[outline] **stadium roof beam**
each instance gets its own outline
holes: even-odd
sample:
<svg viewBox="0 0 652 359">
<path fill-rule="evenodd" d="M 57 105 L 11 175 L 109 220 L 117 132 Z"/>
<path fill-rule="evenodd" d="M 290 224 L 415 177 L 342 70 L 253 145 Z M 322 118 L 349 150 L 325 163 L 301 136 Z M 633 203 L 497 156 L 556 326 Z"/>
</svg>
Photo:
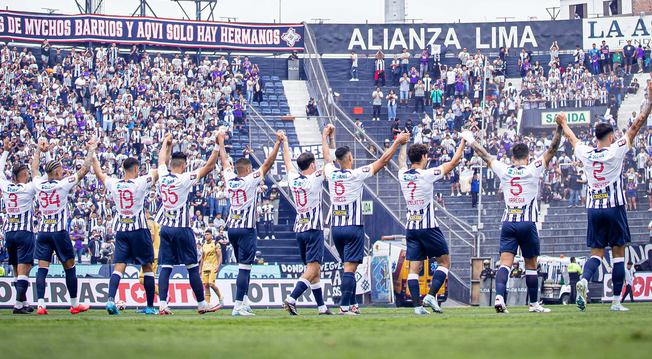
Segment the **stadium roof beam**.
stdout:
<svg viewBox="0 0 652 359">
<path fill-rule="evenodd" d="M 142 17 L 148 16 L 147 15 L 147 8 L 151 12 L 154 17 L 158 17 L 152 8 L 149 4 L 147 0 L 139 0 L 139 5 L 137 9 L 132 13 L 132 16 L 135 16 L 137 14 Z"/>
<path fill-rule="evenodd" d="M 105 0 L 98 0 L 97 3 L 97 7 L 96 5 L 94 9 L 93 7 L 93 0 L 84 0 L 83 3 L 83 7 L 79 2 L 78 0 L 75 0 L 75 4 L 76 4 L 81 15 L 82 14 L 96 14 L 101 7 L 101 6 L 104 1 Z"/>
<path fill-rule="evenodd" d="M 189 2 L 195 2 L 195 20 L 202 20 L 202 12 L 207 9 L 209 9 L 209 13 L 206 20 L 211 21 L 215 21 L 214 12 L 217 4 L 217 0 L 171 0 L 176 2 L 183 12 L 188 20 L 191 20 L 190 16 L 187 13 L 184 8 L 181 4 L 182 1 Z"/>
</svg>

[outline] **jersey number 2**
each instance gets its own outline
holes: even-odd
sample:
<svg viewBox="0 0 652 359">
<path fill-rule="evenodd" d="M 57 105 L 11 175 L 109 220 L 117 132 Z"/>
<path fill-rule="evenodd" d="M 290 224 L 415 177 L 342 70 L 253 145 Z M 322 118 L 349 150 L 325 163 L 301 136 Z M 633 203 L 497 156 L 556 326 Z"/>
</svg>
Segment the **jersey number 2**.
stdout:
<svg viewBox="0 0 652 359">
<path fill-rule="evenodd" d="M 606 178 L 598 175 L 604 171 L 604 164 L 600 162 L 595 161 L 593 164 L 593 167 L 598 167 L 598 164 L 600 168 L 593 171 L 594 177 L 596 180 L 600 181 L 604 181 Z"/>
</svg>

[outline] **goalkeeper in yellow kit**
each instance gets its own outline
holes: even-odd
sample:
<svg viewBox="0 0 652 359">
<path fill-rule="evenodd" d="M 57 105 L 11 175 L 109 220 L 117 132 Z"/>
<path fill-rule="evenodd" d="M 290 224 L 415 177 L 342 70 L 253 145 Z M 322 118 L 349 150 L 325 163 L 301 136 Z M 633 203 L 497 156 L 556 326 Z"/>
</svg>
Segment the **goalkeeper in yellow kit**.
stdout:
<svg viewBox="0 0 652 359">
<path fill-rule="evenodd" d="M 210 303 L 210 287 L 214 290 L 218 297 L 221 307 L 223 304 L 223 298 L 218 288 L 215 284 L 215 282 L 222 260 L 222 256 L 221 247 L 219 243 L 213 240 L 213 234 L 212 229 L 207 229 L 204 235 L 205 240 L 202 249 L 202 253 L 200 263 L 200 272 L 202 275 L 202 282 L 205 287 L 204 293 L 206 302 Z"/>
</svg>

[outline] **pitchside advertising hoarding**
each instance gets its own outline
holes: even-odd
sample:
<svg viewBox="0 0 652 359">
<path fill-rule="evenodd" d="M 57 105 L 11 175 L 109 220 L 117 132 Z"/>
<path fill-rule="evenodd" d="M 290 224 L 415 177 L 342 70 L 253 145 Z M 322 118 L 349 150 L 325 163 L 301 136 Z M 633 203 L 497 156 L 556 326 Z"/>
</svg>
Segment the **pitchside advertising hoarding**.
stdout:
<svg viewBox="0 0 652 359">
<path fill-rule="evenodd" d="M 592 44 L 596 44 L 597 47 L 601 46 L 603 39 L 609 46 L 611 51 L 622 49 L 627 44 L 627 40 L 632 40 L 632 44 L 637 47 L 639 43 L 645 47 L 650 43 L 652 30 L 652 16 L 649 15 L 645 16 L 618 17 L 582 19 L 583 33 L 583 48 L 588 49 L 592 48 Z"/>
<path fill-rule="evenodd" d="M 304 28 L 303 24 L 247 24 L 199 21 L 190 21 L 144 17 L 128 17 L 85 14 L 81 15 L 49 15 L 18 12 L 0 11 L 0 38 L 15 41 L 27 41 L 40 42 L 47 38 L 51 43 L 63 42 L 97 42 L 127 44 L 142 44 L 180 47 L 275 51 L 291 51 L 303 49 Z"/>
<path fill-rule="evenodd" d="M 640 272 L 635 274 L 636 278 L 634 279 L 634 283 L 632 289 L 635 301 L 652 301 L 652 272 Z M 604 292 L 602 300 L 610 302 L 613 298 L 613 287 L 612 274 L 605 274 L 603 283 L 604 287 Z M 624 288 L 622 292 L 624 293 Z"/>
</svg>

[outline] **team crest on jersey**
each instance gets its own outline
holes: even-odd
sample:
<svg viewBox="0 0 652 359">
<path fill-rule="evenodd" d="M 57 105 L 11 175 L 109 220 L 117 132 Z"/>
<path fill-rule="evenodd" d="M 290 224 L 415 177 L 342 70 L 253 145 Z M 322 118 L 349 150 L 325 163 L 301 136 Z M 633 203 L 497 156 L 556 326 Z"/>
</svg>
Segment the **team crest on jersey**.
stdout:
<svg viewBox="0 0 652 359">
<path fill-rule="evenodd" d="M 322 170 L 319 170 L 315 172 L 315 177 L 321 177 L 322 173 Z"/>
<path fill-rule="evenodd" d="M 625 145 L 626 145 L 626 139 L 622 138 L 624 139 L 620 139 L 617 143 L 619 147 L 621 147 Z"/>
<path fill-rule="evenodd" d="M 433 170 L 434 175 L 441 175 L 441 169 L 437 168 Z"/>
<path fill-rule="evenodd" d="M 75 178 L 73 177 L 69 177 L 69 180 L 68 178 L 69 183 L 71 183 L 75 182 Z"/>
<path fill-rule="evenodd" d="M 542 161 L 536 161 L 535 163 L 535 167 L 538 168 L 542 166 Z"/>
<path fill-rule="evenodd" d="M 193 173 L 195 174 L 192 174 L 190 175 L 190 179 L 191 181 L 197 179 L 197 174 Z"/>
<path fill-rule="evenodd" d="M 363 172 L 367 173 L 371 171 L 370 167 L 363 167 L 362 169 L 362 173 Z"/>
<path fill-rule="evenodd" d="M 254 172 L 253 177 L 254 178 L 259 178 L 261 174 L 259 173 L 261 172 Z"/>
</svg>

